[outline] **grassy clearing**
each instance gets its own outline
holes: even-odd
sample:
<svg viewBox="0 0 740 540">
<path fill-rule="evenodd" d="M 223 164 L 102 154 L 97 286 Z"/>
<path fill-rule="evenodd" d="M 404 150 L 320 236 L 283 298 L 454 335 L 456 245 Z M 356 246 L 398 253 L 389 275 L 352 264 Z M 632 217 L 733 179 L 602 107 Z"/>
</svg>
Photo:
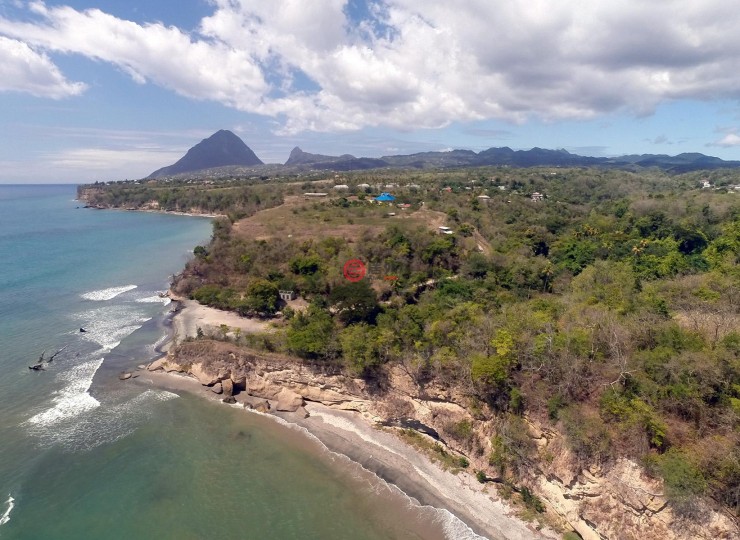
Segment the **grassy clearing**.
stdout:
<svg viewBox="0 0 740 540">
<path fill-rule="evenodd" d="M 340 237 L 352 241 L 358 241 L 365 233 L 376 235 L 391 224 L 412 228 L 422 227 L 434 230 L 446 222 L 446 214 L 425 209 L 402 209 L 386 205 L 380 205 L 350 199 L 350 205 L 345 207 L 337 205 L 338 198 L 328 199 L 308 199 L 302 196 L 288 196 L 283 205 L 275 208 L 264 210 L 235 224 L 234 230 L 239 236 L 260 240 L 265 240 L 276 237 L 290 237 L 300 240 L 334 237 Z"/>
</svg>

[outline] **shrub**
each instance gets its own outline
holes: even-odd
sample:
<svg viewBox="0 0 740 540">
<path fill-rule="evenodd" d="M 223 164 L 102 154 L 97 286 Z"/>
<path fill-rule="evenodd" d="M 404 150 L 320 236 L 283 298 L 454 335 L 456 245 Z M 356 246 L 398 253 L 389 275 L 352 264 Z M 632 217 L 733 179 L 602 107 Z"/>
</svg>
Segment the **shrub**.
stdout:
<svg viewBox="0 0 740 540">
<path fill-rule="evenodd" d="M 573 452 L 583 465 L 595 463 L 602 463 L 611 457 L 612 449 L 611 438 L 609 433 L 598 415 L 587 413 L 572 405 L 561 412 L 561 416 L 567 440 Z"/>
<path fill-rule="evenodd" d="M 566 406 L 566 402 L 562 395 L 558 394 L 548 398 L 546 406 L 547 406 L 548 416 L 552 421 L 557 421 L 561 410 Z"/>
<path fill-rule="evenodd" d="M 659 462 L 659 471 L 665 483 L 666 493 L 667 498 L 679 514 L 686 515 L 693 515 L 696 510 L 696 498 L 704 493 L 707 487 L 706 481 L 701 471 L 683 451 L 672 449 L 663 455 Z"/>
<path fill-rule="evenodd" d="M 445 430 L 449 432 L 455 439 L 461 442 L 469 443 L 473 436 L 473 427 L 471 422 L 466 419 L 460 420 L 462 421 L 449 423 L 445 426 Z"/>
<path fill-rule="evenodd" d="M 522 500 L 526 507 L 539 513 L 543 513 L 545 511 L 545 507 L 541 499 L 534 494 L 526 487 L 522 487 L 521 492 Z"/>
</svg>

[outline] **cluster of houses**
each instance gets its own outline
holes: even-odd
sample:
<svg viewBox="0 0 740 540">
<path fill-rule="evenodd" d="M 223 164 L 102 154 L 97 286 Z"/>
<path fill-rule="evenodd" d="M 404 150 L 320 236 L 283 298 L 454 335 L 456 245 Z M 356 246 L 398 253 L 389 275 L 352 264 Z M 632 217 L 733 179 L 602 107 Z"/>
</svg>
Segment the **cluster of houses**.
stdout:
<svg viewBox="0 0 740 540">
<path fill-rule="evenodd" d="M 726 189 L 728 193 L 740 193 L 740 184 L 734 185 L 728 185 L 724 186 L 716 187 L 707 179 L 702 179 L 700 183 L 700 189 Z"/>
</svg>

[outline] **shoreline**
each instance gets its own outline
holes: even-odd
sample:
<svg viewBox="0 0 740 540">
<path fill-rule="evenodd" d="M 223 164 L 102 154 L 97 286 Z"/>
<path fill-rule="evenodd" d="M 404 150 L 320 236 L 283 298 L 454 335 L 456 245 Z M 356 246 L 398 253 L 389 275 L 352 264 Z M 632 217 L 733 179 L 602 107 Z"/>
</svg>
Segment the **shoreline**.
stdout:
<svg viewBox="0 0 740 540">
<path fill-rule="evenodd" d="M 394 487 L 420 507 L 432 507 L 442 513 L 447 512 L 459 521 L 458 528 L 466 528 L 480 538 L 492 540 L 523 540 L 561 537 L 552 530 L 536 530 L 535 525 L 526 522 L 514 515 L 515 509 L 497 496 L 494 484 L 480 484 L 472 472 L 461 472 L 454 474 L 443 469 L 424 454 L 406 443 L 389 428 L 379 429 L 371 419 L 357 412 L 341 410 L 315 402 L 306 402 L 305 407 L 293 413 L 275 411 L 275 401 L 268 400 L 272 406 L 269 413 L 250 411 L 255 398 L 244 392 L 235 395 L 237 406 L 243 406 L 245 411 L 267 416 L 288 428 L 302 430 L 304 436 L 314 438 L 329 452 L 344 457 L 387 484 Z M 174 372 L 142 370 L 137 373 L 136 384 L 155 387 L 176 392 L 187 392 L 215 402 L 221 402 L 223 398 L 192 376 Z M 172 296 L 173 301 L 178 305 L 167 316 L 171 321 L 168 338 L 161 348 L 164 355 L 178 341 L 196 333 L 194 322 L 200 320 L 202 308 L 220 313 L 210 313 L 210 317 L 225 313 L 202 306 L 193 301 Z"/>
<path fill-rule="evenodd" d="M 76 198 L 73 200 L 80 203 L 84 203 L 84 206 L 77 207 L 80 209 L 101 210 L 108 210 L 132 212 L 154 213 L 166 215 L 172 215 L 188 217 L 197 217 L 213 219 L 220 218 L 227 218 L 228 216 L 224 214 L 212 214 L 193 212 L 189 212 L 166 210 L 150 208 L 128 208 L 112 206 L 104 206 L 90 205 L 87 201 Z"/>
</svg>

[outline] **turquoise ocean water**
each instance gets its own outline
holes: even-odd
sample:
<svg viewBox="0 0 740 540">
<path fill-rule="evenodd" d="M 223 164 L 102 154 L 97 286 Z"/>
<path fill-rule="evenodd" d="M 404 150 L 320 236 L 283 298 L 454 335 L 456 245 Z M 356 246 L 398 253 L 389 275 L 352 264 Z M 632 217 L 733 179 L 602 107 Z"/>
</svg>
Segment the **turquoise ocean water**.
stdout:
<svg viewBox="0 0 740 540">
<path fill-rule="evenodd" d="M 186 394 L 181 395 L 118 381 L 118 372 L 151 360 L 166 336 L 165 316 L 170 308 L 156 295 L 167 288 L 169 276 L 183 267 L 195 245 L 207 241 L 212 227 L 208 219 L 121 211 L 99 211 L 79 208 L 74 186 L 0 186 L 0 539 L 215 539 L 430 540 L 454 537 L 444 513 L 414 507 L 406 497 L 359 467 L 326 451 L 319 443 L 272 420 Z M 48 354 L 65 348 L 42 373 L 28 370 L 44 350 Z"/>
</svg>

